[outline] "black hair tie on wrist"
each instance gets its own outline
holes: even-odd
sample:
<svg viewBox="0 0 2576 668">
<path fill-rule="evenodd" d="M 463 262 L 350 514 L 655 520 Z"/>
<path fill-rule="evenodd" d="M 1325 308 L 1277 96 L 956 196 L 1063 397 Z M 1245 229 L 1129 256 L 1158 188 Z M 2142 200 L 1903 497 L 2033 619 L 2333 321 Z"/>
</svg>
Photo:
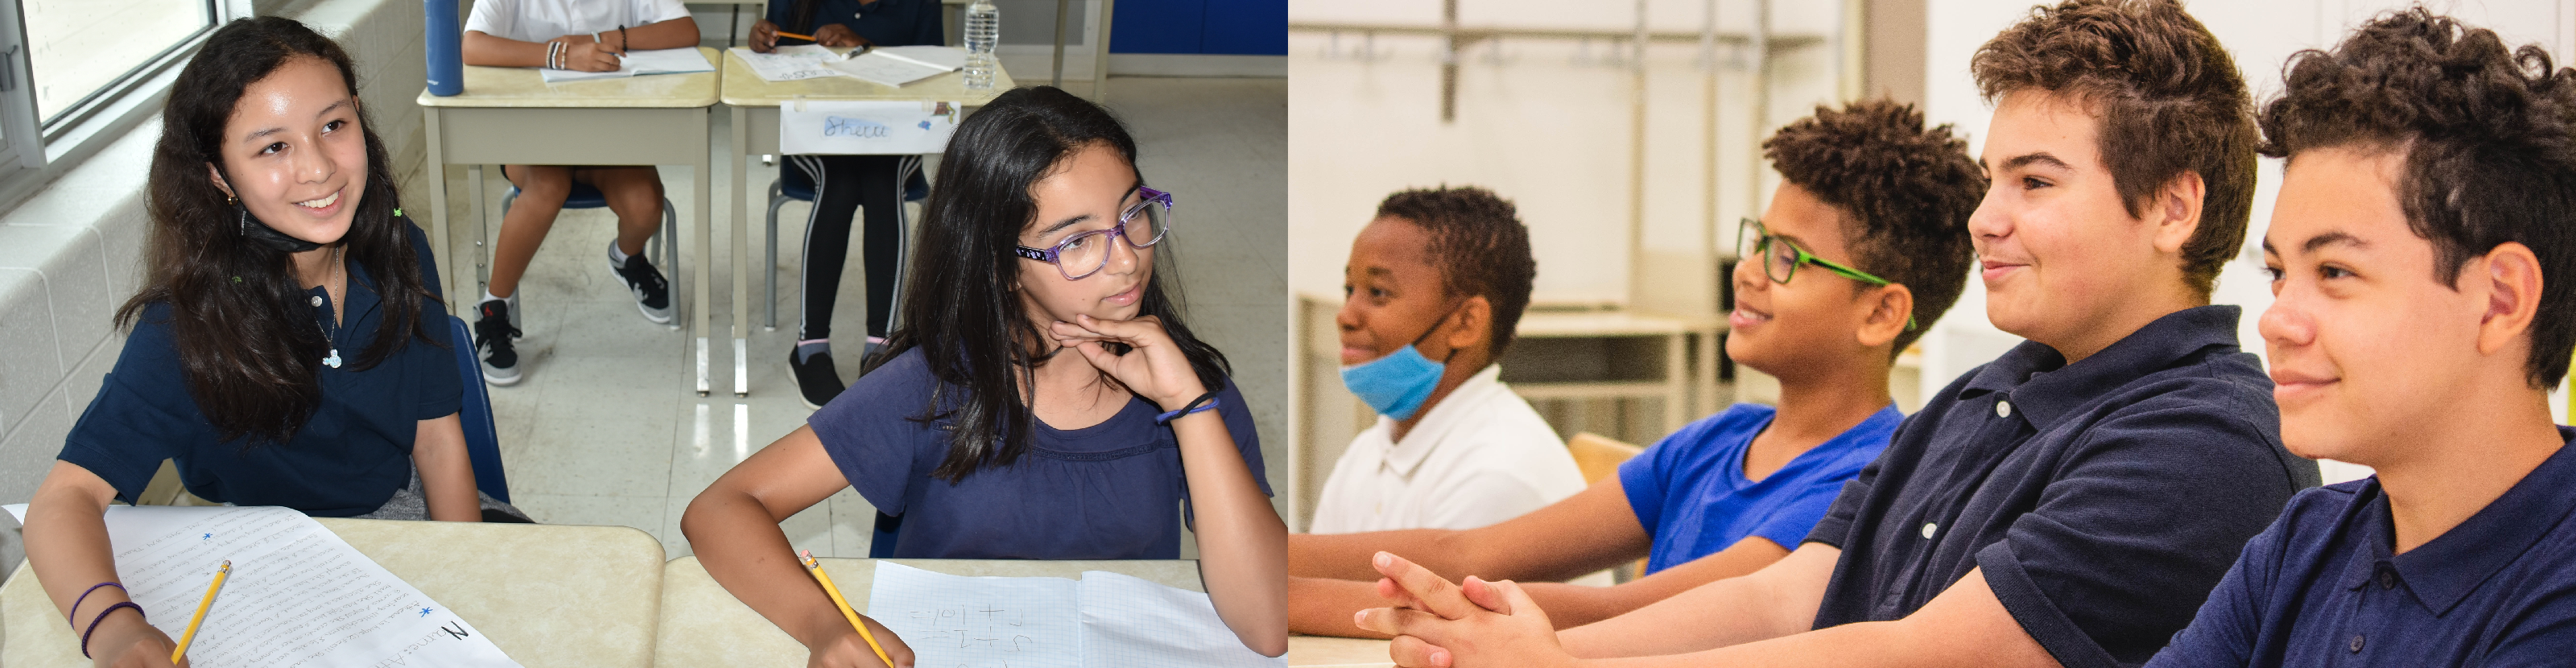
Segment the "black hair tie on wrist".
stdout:
<svg viewBox="0 0 2576 668">
<path fill-rule="evenodd" d="M 1210 391 L 1198 397 L 1187 404 L 1183 408 L 1158 415 L 1156 420 L 1157 424 L 1166 424 L 1173 420 L 1186 415 L 1216 408 L 1219 404 L 1217 391 Z"/>
<path fill-rule="evenodd" d="M 136 610 L 139 616 L 144 616 L 144 611 L 138 604 L 128 601 L 108 606 L 105 611 L 98 615 L 82 634 L 81 643 L 84 658 L 90 658 L 90 652 L 87 645 L 91 637 L 101 622 L 119 608 L 131 608 Z"/>
</svg>

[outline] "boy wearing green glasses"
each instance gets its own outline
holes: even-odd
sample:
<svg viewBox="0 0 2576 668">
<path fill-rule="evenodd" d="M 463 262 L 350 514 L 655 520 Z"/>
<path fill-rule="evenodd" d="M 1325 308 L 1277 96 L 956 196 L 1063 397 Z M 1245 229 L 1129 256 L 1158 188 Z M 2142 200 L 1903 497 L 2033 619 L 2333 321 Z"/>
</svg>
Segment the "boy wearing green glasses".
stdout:
<svg viewBox="0 0 2576 668">
<path fill-rule="evenodd" d="M 1893 358 L 1959 297 L 1972 256 L 1965 226 L 1985 181 L 1947 126 L 1926 130 L 1922 116 L 1911 108 L 1877 100 L 1828 109 L 1783 128 L 1763 145 L 1783 177 L 1763 220 L 1741 226 L 1727 354 L 1738 363 L 1780 379 L 1779 407 L 1741 404 L 1681 429 L 1575 496 L 1498 524 L 1460 531 L 1428 530 L 1290 536 L 1292 630 L 1299 633 L 1370 636 L 1351 622 L 1354 612 L 1384 604 L 1371 587 L 1370 553 L 1383 549 L 1416 557 L 1442 576 L 1560 580 L 1646 557 L 1646 576 L 1611 588 L 1549 583 L 1527 586 L 1563 627 L 1617 615 L 1704 583 L 1751 572 L 1784 557 L 1811 530 L 1846 483 L 1880 453 L 1901 419 L 1887 391 Z"/>
</svg>

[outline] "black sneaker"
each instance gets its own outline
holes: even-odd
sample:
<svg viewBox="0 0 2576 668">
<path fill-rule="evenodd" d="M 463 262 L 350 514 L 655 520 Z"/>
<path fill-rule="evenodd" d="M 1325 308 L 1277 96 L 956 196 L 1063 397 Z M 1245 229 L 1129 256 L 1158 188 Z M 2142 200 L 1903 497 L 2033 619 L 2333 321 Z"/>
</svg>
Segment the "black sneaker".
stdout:
<svg viewBox="0 0 2576 668">
<path fill-rule="evenodd" d="M 478 319 L 474 326 L 474 342 L 481 364 L 483 378 L 491 385 L 502 386 L 514 385 L 522 378 L 517 367 L 518 357 L 513 348 L 513 341 L 521 335 L 521 330 L 513 324 L 508 302 L 503 300 L 487 300 L 478 305 Z"/>
<path fill-rule="evenodd" d="M 838 376 L 836 367 L 829 352 L 814 354 L 808 362 L 800 362 L 795 352 L 791 347 L 789 364 L 800 392 L 800 400 L 810 409 L 818 410 L 833 399 L 845 389 Z"/>
<path fill-rule="evenodd" d="M 608 263 L 612 273 L 626 284 L 637 301 L 639 311 L 650 321 L 659 324 L 672 323 L 674 311 L 666 280 L 640 252 L 629 256 L 622 266 L 613 260 Z M 613 250 L 615 242 L 611 240 Z"/>
</svg>

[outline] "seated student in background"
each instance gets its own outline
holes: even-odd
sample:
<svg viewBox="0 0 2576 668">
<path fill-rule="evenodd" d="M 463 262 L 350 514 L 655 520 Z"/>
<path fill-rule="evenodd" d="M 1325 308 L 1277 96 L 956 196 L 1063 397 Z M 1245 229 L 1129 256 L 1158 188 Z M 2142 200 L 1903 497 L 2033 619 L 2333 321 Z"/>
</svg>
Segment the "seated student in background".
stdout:
<svg viewBox="0 0 2576 668">
<path fill-rule="evenodd" d="M 1337 316 L 1345 385 L 1382 416 L 1348 445 L 1322 488 L 1310 532 L 1326 534 L 1404 529 L 1466 529 L 1488 525 L 1535 510 L 1580 491 L 1585 483 L 1565 444 L 1529 405 L 1500 381 L 1497 361 L 1510 343 L 1532 289 L 1536 268 L 1527 233 L 1512 204 L 1481 187 L 1441 188 L 1390 194 L 1354 242 L 1345 278 L 1346 300 Z"/>
<path fill-rule="evenodd" d="M 576 182 L 599 189 L 618 221 L 618 231 L 607 250 L 607 267 L 614 278 L 630 289 L 643 316 L 653 323 L 670 323 L 674 313 L 666 279 L 640 253 L 662 222 L 664 193 L 655 167 L 645 166 L 505 165 L 502 172 L 521 192 L 503 218 L 490 266 L 488 286 L 477 302 L 474 337 L 486 382 L 504 387 L 519 382 L 524 368 L 514 347 L 526 320 L 515 291 Z M 468 65 L 607 71 L 618 69 L 625 51 L 696 47 L 700 31 L 680 0 L 477 0 L 463 28 L 462 59 Z"/>
<path fill-rule="evenodd" d="M 1560 629 L 1605 619 L 1704 583 L 1752 572 L 1785 556 L 1809 533 L 1848 481 L 1881 452 L 1901 419 L 1887 388 L 1893 357 L 1956 302 L 1972 260 L 1966 221 L 1983 192 L 1984 176 L 1946 125 L 1929 130 L 1913 108 L 1877 100 L 1829 109 L 1785 126 L 1763 145 L 1783 177 L 1764 220 L 1744 222 L 1727 353 L 1736 363 L 1780 379 L 1779 407 L 1741 404 L 1682 428 L 1573 497 L 1499 524 L 1464 531 L 1422 530 L 1289 537 L 1291 575 L 1290 583 L 1291 629 L 1333 636 L 1366 633 L 1350 624 L 1354 612 L 1383 604 L 1373 590 L 1370 555 L 1379 550 L 1419 556 L 1416 563 L 1446 578 L 1557 580 L 1645 557 L 1647 576 L 1612 588 L 1535 582 L 1524 586 Z"/>
<path fill-rule="evenodd" d="M 830 351 L 830 326 L 848 250 L 852 217 L 864 211 L 864 269 L 867 289 L 866 344 L 859 359 L 882 347 L 891 323 L 905 240 L 898 215 L 906 178 L 914 178 L 921 167 L 920 155 L 788 155 L 781 169 L 798 169 L 814 179 L 815 199 L 807 221 L 800 287 L 798 336 L 788 363 L 805 405 L 818 409 L 845 389 Z M 748 44 L 755 52 L 771 53 L 782 40 L 781 31 L 811 36 L 814 43 L 830 47 L 942 45 L 941 3 L 936 0 L 770 0 L 767 17 L 754 23 Z"/>
<path fill-rule="evenodd" d="M 344 49 L 289 18 L 262 17 L 232 21 L 215 31 L 174 82 L 151 166 L 145 286 L 118 311 L 118 325 L 131 328 L 117 361 L 28 506 L 24 532 L 30 565 L 56 607 L 89 636 L 84 652 L 103 665 L 166 665 L 172 642 L 129 606 L 118 579 L 102 514 L 112 500 L 135 502 L 164 459 L 175 459 L 182 483 L 199 498 L 248 506 L 284 506 L 317 516 L 474 521 L 517 513 L 478 494 L 459 421 L 460 383 L 433 258 L 424 234 L 402 215 L 387 155 L 356 95 L 355 68 Z"/>
<path fill-rule="evenodd" d="M 2280 446 L 2270 382 L 2236 343 L 2237 307 L 2207 305 L 2216 275 L 2242 242 L 2254 188 L 2256 140 L 2248 91 L 2216 38 L 2172 0 L 2078 0 L 2040 9 L 1984 45 L 1971 61 L 1980 89 L 1998 105 L 1981 155 L 1992 185 L 1967 225 L 1981 262 L 1990 321 L 2028 341 L 1957 379 L 1901 425 L 1881 458 L 1864 468 L 1798 550 L 1753 574 L 1706 584 L 1613 619 L 1556 633 L 1542 607 L 1514 584 L 1469 580 L 1462 589 L 1392 554 L 1375 558 L 1387 592 L 1408 607 L 1364 610 L 1359 625 L 1398 637 L 1392 653 L 1402 665 L 1568 665 L 1584 658 L 1629 657 L 1620 666 L 2115 666 L 2142 663 L 2185 626 L 2239 551 L 2300 488 L 2316 484 L 2317 468 Z"/>
<path fill-rule="evenodd" d="M 2305 51 L 2291 58 L 2284 95 L 2263 107 L 2266 152 L 2289 160 L 2263 248 L 2276 300 L 2261 319 L 2286 445 L 2301 455 L 2370 465 L 2377 475 L 2302 493 L 2244 550 L 2190 625 L 2149 666 L 2543 666 L 2576 662 L 2576 450 L 2565 447 L 2576 431 L 2553 425 L 2548 393 L 2567 373 L 2576 330 L 2576 137 L 2576 70 L 2556 68 L 2538 45 L 2511 52 L 2496 34 L 2417 8 L 2379 16 L 2329 52 Z"/>
<path fill-rule="evenodd" d="M 1182 522 L 1192 522 L 1208 592 L 1219 615 L 1248 648 L 1273 657 L 1286 651 L 1284 525 L 1270 506 L 1253 422 L 1222 354 L 1191 335 L 1156 269 L 1174 196 L 1144 185 L 1131 136 L 1104 108 L 1049 86 L 1008 91 L 963 122 L 945 151 L 920 238 L 923 259 L 906 285 L 905 316 L 879 366 L 794 431 L 727 472 L 692 501 L 681 525 L 698 557 L 718 583 L 812 650 L 814 665 L 877 665 L 868 647 L 796 563 L 779 522 L 848 487 L 900 524 L 891 556 L 906 558 L 1029 559 L 1177 559 Z M 911 654 L 891 642 L 900 663 Z"/>
</svg>

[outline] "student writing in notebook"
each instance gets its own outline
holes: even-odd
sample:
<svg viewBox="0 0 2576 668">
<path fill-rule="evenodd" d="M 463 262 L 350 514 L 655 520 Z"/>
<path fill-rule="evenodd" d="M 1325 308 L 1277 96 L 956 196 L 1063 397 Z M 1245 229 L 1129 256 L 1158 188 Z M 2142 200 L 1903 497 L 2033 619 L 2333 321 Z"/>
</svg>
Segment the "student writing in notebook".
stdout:
<svg viewBox="0 0 2576 668">
<path fill-rule="evenodd" d="M 798 304 L 798 334 L 788 362 L 802 399 L 809 408 L 819 408 L 845 389 L 831 353 L 831 323 L 849 247 L 854 216 L 864 215 L 862 246 L 866 289 L 865 344 L 856 360 L 882 348 L 890 329 L 906 241 L 897 209 L 920 180 L 921 158 L 913 155 L 787 155 L 781 170 L 798 170 L 813 181 L 815 198 L 807 219 Z M 811 36 L 817 44 L 834 47 L 941 45 L 941 4 L 936 0 L 771 0 L 767 16 L 754 24 L 748 45 L 757 52 L 771 53 L 782 40 L 781 30 Z"/>
<path fill-rule="evenodd" d="M 119 583 L 102 514 L 111 500 L 136 501 L 164 459 L 175 459 L 181 482 L 199 498 L 242 505 L 283 506 L 318 516 L 457 521 L 512 518 L 517 512 L 478 494 L 459 419 L 460 378 L 431 251 L 421 230 L 401 215 L 390 162 L 355 91 L 355 66 L 342 48 L 290 19 L 265 17 L 232 21 L 215 31 L 174 82 L 150 170 L 145 286 L 117 314 L 129 332 L 119 358 L 29 505 L 24 531 L 31 565 L 48 595 L 87 641 L 83 651 L 102 665 L 167 665 L 171 640 L 147 624 Z"/>
<path fill-rule="evenodd" d="M 1778 407 L 1743 404 L 1687 425 L 1572 497 L 1494 525 L 1461 531 L 1429 529 L 1290 537 L 1291 574 L 1291 598 L 1293 631 L 1330 635 L 1367 635 L 1350 623 L 1354 612 L 1381 605 L 1368 559 L 1378 549 L 1408 555 L 1430 570 L 1452 578 L 1559 580 L 1636 559 L 1648 558 L 1645 577 L 1612 587 L 1541 583 L 1523 585 L 1563 628 L 1605 619 L 1704 583 L 1751 572 L 1787 556 L 1817 523 L 1848 480 L 1882 451 L 1902 417 L 1891 403 L 1888 385 L 1893 357 L 1947 311 L 1964 289 L 1971 257 L 1965 223 L 1983 192 L 1984 178 L 1947 126 L 1926 130 L 1920 112 L 1882 100 L 1826 109 L 1784 127 L 1763 145 L 1783 177 L 1762 220 L 1741 225 L 1727 353 L 1736 363 L 1780 379 Z M 1376 286 L 1354 261 L 1353 285 Z"/>
<path fill-rule="evenodd" d="M 666 278 L 640 254 L 663 220 L 664 191 L 654 166 L 505 165 L 502 172 L 521 192 L 503 218 L 484 294 L 476 300 L 474 337 L 485 380 L 492 385 L 508 386 L 520 382 L 525 367 L 516 346 L 528 317 L 518 300 L 521 278 L 577 182 L 598 189 L 618 221 L 617 232 L 606 251 L 608 272 L 632 294 L 643 317 L 654 323 L 671 323 L 674 311 Z M 463 28 L 462 59 L 468 65 L 614 71 L 625 51 L 695 47 L 699 40 L 699 29 L 679 0 L 477 0 Z"/>
<path fill-rule="evenodd" d="M 1223 355 L 1191 334 L 1175 304 L 1165 245 L 1175 195 L 1152 189 L 1136 166 L 1134 139 L 1104 108 L 1050 86 L 1007 91 L 963 123 L 946 149 L 920 237 L 921 260 L 906 287 L 904 317 L 877 366 L 797 429 L 728 471 L 692 501 L 680 525 L 712 578 L 813 651 L 812 665 L 873 666 L 878 662 L 821 590 L 797 567 L 779 521 L 852 487 L 881 513 L 878 554 L 910 558 L 1047 559 L 1176 559 L 1183 521 L 1194 530 L 1208 592 L 1219 615 L 1245 646 L 1271 657 L 1286 651 L 1284 527 L 1270 505 L 1253 423 Z"/>
</svg>

